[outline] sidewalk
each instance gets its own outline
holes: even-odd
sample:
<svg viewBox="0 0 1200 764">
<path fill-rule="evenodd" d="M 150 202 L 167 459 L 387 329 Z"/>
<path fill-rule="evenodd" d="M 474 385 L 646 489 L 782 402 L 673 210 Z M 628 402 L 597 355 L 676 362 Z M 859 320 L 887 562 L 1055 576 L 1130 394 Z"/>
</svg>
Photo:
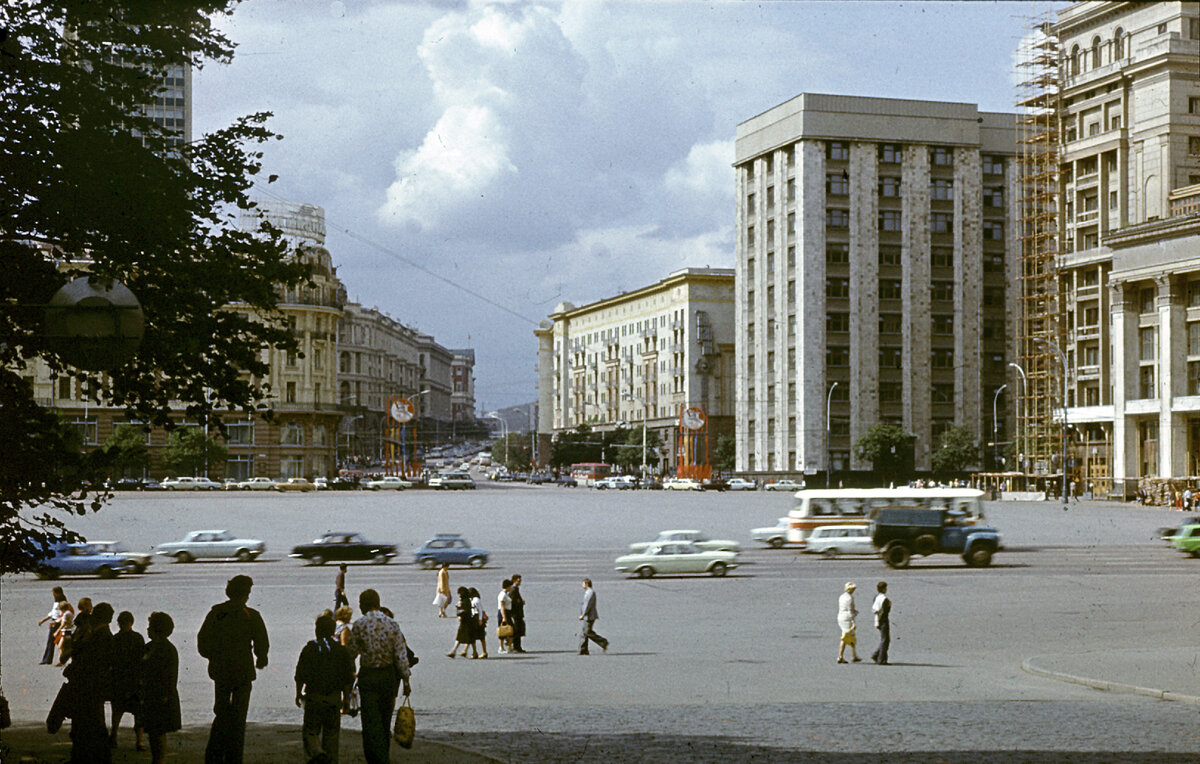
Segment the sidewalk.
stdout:
<svg viewBox="0 0 1200 764">
<path fill-rule="evenodd" d="M 0 760 L 6 764 L 55 764 L 66 761 L 70 757 L 69 721 L 58 734 L 50 735 L 42 723 L 14 722 L 14 726 L 0 732 Z M 247 728 L 245 761 L 255 764 L 294 764 L 304 761 L 299 725 L 251 724 Z M 420 733 L 418 716 L 418 733 L 412 749 L 404 750 L 393 743 L 391 756 L 394 761 L 430 762 L 434 764 L 492 764 L 496 759 L 435 741 L 423 740 Z M 203 761 L 209 726 L 187 726 L 180 732 L 167 735 L 168 761 L 183 764 Z M 133 731 L 126 726 L 121 729 L 120 747 L 113 751 L 113 764 L 144 764 L 149 761 L 149 752 L 135 752 Z M 359 731 L 343 728 L 340 737 L 340 763 L 357 764 L 364 762 Z"/>
<path fill-rule="evenodd" d="M 1200 704 L 1200 647 L 1169 647 L 1165 648 L 1147 648 L 1039 655 L 1027 658 L 1021 667 L 1031 674 L 1087 686 L 1106 691 L 1139 694 L 1164 700 Z"/>
</svg>

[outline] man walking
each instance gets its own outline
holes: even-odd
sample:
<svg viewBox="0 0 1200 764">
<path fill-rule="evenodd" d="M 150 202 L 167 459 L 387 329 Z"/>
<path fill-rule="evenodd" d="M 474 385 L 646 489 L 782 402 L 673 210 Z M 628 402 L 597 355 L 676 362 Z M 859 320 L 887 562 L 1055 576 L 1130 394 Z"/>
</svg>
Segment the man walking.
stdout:
<svg viewBox="0 0 1200 764">
<path fill-rule="evenodd" d="M 225 590 L 228 601 L 212 606 L 197 635 L 198 653 L 208 661 L 208 673 L 215 687 L 214 716 L 205 752 L 205 763 L 228 762 L 235 764 L 242 763 L 246 720 L 252 685 L 256 675 L 255 669 L 264 669 L 268 664 L 269 642 L 265 625 L 259 612 L 247 605 L 253 584 L 250 576 L 238 575 L 228 581 Z"/>
<path fill-rule="evenodd" d="M 379 595 L 374 589 L 366 589 L 359 595 L 359 605 L 363 616 L 352 625 L 348 646 L 352 654 L 359 656 L 358 682 L 364 755 L 368 764 L 388 764 L 391 735 L 390 724 L 395 705 L 398 684 L 402 683 L 404 696 L 410 695 L 410 672 L 407 647 L 404 636 L 398 624 L 381 611 Z"/>
<path fill-rule="evenodd" d="M 326 764 L 337 764 L 339 743 L 341 709 L 347 704 L 354 679 L 353 659 L 348 650 L 332 637 L 336 626 L 333 617 L 325 613 L 317 617 L 315 624 L 315 639 L 307 643 L 300 653 L 295 672 L 295 699 L 297 706 L 303 708 L 302 737 L 305 761 Z"/>
<path fill-rule="evenodd" d="M 589 639 L 601 647 L 603 651 L 607 651 L 609 641 L 594 631 L 593 626 L 598 617 L 598 612 L 596 602 L 596 594 L 588 577 L 581 582 L 584 589 L 584 596 L 581 613 L 579 620 L 584 621 L 584 627 L 581 629 L 579 655 L 589 655 Z"/>
<path fill-rule="evenodd" d="M 510 620 L 513 626 L 512 647 L 512 652 L 519 653 L 525 652 L 522 646 L 522 639 L 525 634 L 525 617 L 524 608 L 525 602 L 519 588 L 522 580 L 520 574 L 515 574 L 511 577 L 512 585 L 509 595 L 511 600 L 511 607 L 509 611 Z"/>
<path fill-rule="evenodd" d="M 872 609 L 875 619 L 875 625 L 880 634 L 880 643 L 870 658 L 877 664 L 882 665 L 888 665 L 888 650 L 890 643 L 890 611 L 891 603 L 887 595 L 887 583 L 881 580 L 877 585 L 877 596 L 873 602 Z"/>
<path fill-rule="evenodd" d="M 350 605 L 345 590 L 347 565 L 344 563 L 339 564 L 339 570 L 335 578 L 335 604 L 333 610 L 335 613 L 339 607 Z"/>
</svg>

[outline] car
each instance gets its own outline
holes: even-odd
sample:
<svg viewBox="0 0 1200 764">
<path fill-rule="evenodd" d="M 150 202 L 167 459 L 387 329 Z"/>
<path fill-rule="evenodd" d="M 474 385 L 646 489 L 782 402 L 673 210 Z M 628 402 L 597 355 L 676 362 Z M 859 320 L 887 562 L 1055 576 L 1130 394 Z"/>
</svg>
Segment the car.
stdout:
<svg viewBox="0 0 1200 764">
<path fill-rule="evenodd" d="M 164 489 L 160 481 L 153 478 L 147 478 L 142 480 L 141 491 L 160 491 Z"/>
<path fill-rule="evenodd" d="M 261 491 L 264 490 L 274 490 L 276 486 L 276 481 L 268 477 L 253 477 L 239 482 L 239 488 L 243 490 Z"/>
<path fill-rule="evenodd" d="M 568 487 L 572 488 L 577 487 L 578 483 L 575 477 L 568 475 L 561 475 L 556 482 L 563 487 Z"/>
<path fill-rule="evenodd" d="M 233 558 L 243 562 L 250 562 L 267 550 L 263 540 L 240 538 L 226 530 L 203 530 L 190 532 L 182 541 L 159 544 L 155 550 L 156 554 L 175 558 L 176 562 L 185 563 L 200 559 L 226 559 Z"/>
<path fill-rule="evenodd" d="M 228 491 L 233 490 L 241 490 L 240 481 L 235 478 L 225 478 L 222 484 L 223 489 Z"/>
<path fill-rule="evenodd" d="M 734 491 L 746 490 L 753 491 L 757 490 L 758 486 L 756 482 L 738 477 L 728 479 L 727 486 L 727 490 Z"/>
<path fill-rule="evenodd" d="M 339 491 L 358 490 L 360 487 L 358 480 L 347 477 L 337 477 L 329 481 L 327 486 L 329 490 Z"/>
<path fill-rule="evenodd" d="M 633 490 L 636 486 L 636 479 L 631 476 L 610 476 L 595 481 L 594 488 L 602 490 L 608 489 L 619 490 Z"/>
<path fill-rule="evenodd" d="M 311 542 L 294 547 L 289 555 L 294 558 L 306 560 L 313 565 L 322 565 L 328 561 L 342 562 L 359 561 L 369 561 L 379 564 L 385 564 L 398 553 L 394 544 L 377 544 L 369 541 L 359 533 L 337 531 L 328 532 Z"/>
<path fill-rule="evenodd" d="M 971 517 L 960 509 L 882 508 L 871 522 L 872 539 L 887 566 L 897 569 L 907 568 L 913 554 L 924 556 L 937 553 L 949 553 L 960 554 L 965 562 L 971 567 L 984 567 L 989 566 L 995 553 L 1001 546 L 1000 534 L 995 528 L 971 524 Z"/>
<path fill-rule="evenodd" d="M 815 528 L 807 539 L 805 551 L 811 553 L 819 553 L 830 559 L 834 558 L 841 554 L 874 554 L 878 551 L 872 541 L 871 529 L 865 525 L 830 525 Z"/>
<path fill-rule="evenodd" d="M 113 578 L 121 574 L 133 571 L 136 567 L 132 559 L 123 554 L 106 552 L 89 543 L 60 543 L 50 545 L 47 555 L 37 565 L 34 571 L 39 579 L 53 579 L 63 575 L 96 575 L 102 578 Z"/>
<path fill-rule="evenodd" d="M 98 552 L 125 556 L 132 564 L 133 572 L 143 574 L 152 563 L 154 555 L 146 553 L 136 553 L 130 552 L 118 541 L 91 541 L 87 543 Z"/>
<path fill-rule="evenodd" d="M 722 492 L 728 489 L 728 481 L 719 477 L 710 477 L 701 481 L 701 490 L 706 491 L 713 491 Z"/>
<path fill-rule="evenodd" d="M 162 481 L 162 486 L 165 490 L 172 491 L 195 490 L 216 490 L 222 487 L 220 484 L 206 477 L 194 477 L 184 476 L 182 477 L 174 477 L 168 478 Z"/>
<path fill-rule="evenodd" d="M 790 479 L 782 479 L 770 482 L 765 485 L 764 489 L 770 491 L 797 491 L 805 488 L 804 483 L 799 483 Z"/>
<path fill-rule="evenodd" d="M 388 475 L 377 479 L 371 480 L 367 483 L 367 487 L 374 491 L 383 490 L 401 490 L 413 487 L 413 483 L 398 476 Z"/>
<path fill-rule="evenodd" d="M 414 561 L 425 568 L 431 569 L 439 566 L 443 563 L 452 564 L 465 564 L 475 568 L 481 568 L 487 564 L 489 553 L 486 549 L 472 547 L 461 534 L 444 533 L 435 535 L 414 552 Z"/>
<path fill-rule="evenodd" d="M 275 483 L 275 490 L 282 492 L 308 492 L 316 490 L 315 486 L 305 478 L 294 477 Z"/>
<path fill-rule="evenodd" d="M 714 576 L 723 576 L 731 569 L 737 567 L 737 553 L 733 552 L 702 549 L 693 544 L 685 542 L 654 543 L 637 552 L 620 556 L 615 561 L 615 569 L 620 572 L 631 573 L 642 578 L 649 578 L 659 574 L 710 574 Z"/>
<path fill-rule="evenodd" d="M 124 477 L 112 482 L 111 489 L 117 491 L 138 491 L 143 489 L 143 479 L 134 477 Z"/>
<path fill-rule="evenodd" d="M 643 490 L 663 490 L 663 482 L 653 476 L 647 476 L 640 480 L 638 487 Z"/>
<path fill-rule="evenodd" d="M 461 472 L 449 472 L 441 473 L 430 478 L 428 483 L 429 487 L 441 490 L 462 490 L 473 489 L 476 487 L 474 481 L 468 473 L 459 471 Z"/>
<path fill-rule="evenodd" d="M 755 528 L 750 532 L 753 540 L 763 543 L 772 548 L 782 548 L 787 542 L 787 533 L 790 526 L 790 518 L 786 517 L 780 517 L 775 526 Z"/>
<path fill-rule="evenodd" d="M 540 485 L 549 481 L 550 477 L 543 473 L 531 473 L 526 479 L 526 483 L 536 485 Z"/>
<path fill-rule="evenodd" d="M 1180 526 L 1170 538 L 1171 546 L 1179 551 L 1187 553 L 1194 557 L 1200 558 L 1200 523 L 1191 523 Z"/>
<path fill-rule="evenodd" d="M 685 490 L 702 491 L 702 486 L 700 482 L 696 480 L 688 478 L 674 478 L 663 482 L 663 490 Z"/>
<path fill-rule="evenodd" d="M 656 539 L 650 542 L 637 542 L 629 545 L 632 551 L 639 551 L 654 544 L 678 542 L 692 543 L 700 549 L 709 550 L 739 552 L 741 548 L 737 541 L 722 539 L 712 539 L 699 530 L 667 530 L 661 532 Z"/>
<path fill-rule="evenodd" d="M 314 487 L 318 490 L 325 490 L 329 488 L 329 483 L 327 477 L 318 477 L 313 480 Z"/>
</svg>

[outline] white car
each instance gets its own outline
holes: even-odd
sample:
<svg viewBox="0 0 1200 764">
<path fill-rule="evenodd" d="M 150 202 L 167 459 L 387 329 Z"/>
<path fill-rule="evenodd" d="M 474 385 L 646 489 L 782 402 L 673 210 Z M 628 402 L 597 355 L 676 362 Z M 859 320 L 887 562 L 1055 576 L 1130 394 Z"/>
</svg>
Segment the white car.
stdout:
<svg viewBox="0 0 1200 764">
<path fill-rule="evenodd" d="M 663 490 L 680 490 L 703 491 L 703 486 L 699 481 L 688 478 L 677 478 L 663 482 Z"/>
<path fill-rule="evenodd" d="M 700 549 L 708 551 L 717 551 L 740 552 L 740 544 L 736 541 L 724 539 L 712 539 L 700 530 L 667 530 L 661 532 L 656 539 L 650 542 L 639 542 L 630 544 L 630 549 L 635 552 L 643 550 L 653 545 L 673 543 L 689 543 Z"/>
<path fill-rule="evenodd" d="M 412 487 L 413 483 L 405 480 L 398 476 L 393 476 L 389 475 L 378 479 L 372 480 L 367 483 L 367 487 L 374 491 L 383 490 L 401 490 Z"/>
<path fill-rule="evenodd" d="M 593 486 L 598 489 L 630 490 L 636 488 L 636 479 L 631 476 L 611 476 L 596 481 Z"/>
<path fill-rule="evenodd" d="M 234 558 L 242 562 L 248 562 L 253 560 L 265 551 L 265 543 L 261 540 L 240 538 L 226 530 L 191 531 L 182 541 L 164 543 L 155 547 L 156 554 L 172 557 L 178 562 L 185 563 L 203 558 L 216 559 Z"/>
<path fill-rule="evenodd" d="M 806 552 L 822 554 L 827 558 L 833 558 L 842 554 L 876 554 L 878 551 L 872 542 L 871 529 L 866 525 L 831 525 L 815 528 L 806 541 Z"/>
<path fill-rule="evenodd" d="M 781 479 L 767 484 L 764 488 L 768 491 L 797 491 L 805 488 L 804 483 L 798 483 L 790 479 Z"/>
<path fill-rule="evenodd" d="M 790 518 L 786 517 L 780 517 L 775 526 L 756 528 L 752 530 L 752 538 L 756 541 L 761 542 L 772 548 L 782 548 L 787 542 L 787 532 L 790 526 Z"/>
<path fill-rule="evenodd" d="M 642 550 L 618 557 L 615 561 L 615 567 L 617 571 L 633 574 L 642 578 L 649 578 L 657 574 L 707 573 L 713 576 L 724 576 L 728 570 L 737 567 L 737 553 L 702 549 L 692 544 L 682 542 L 680 543 L 652 544 Z"/>
<path fill-rule="evenodd" d="M 221 489 L 222 485 L 206 477 L 174 477 L 163 480 L 161 485 L 164 489 L 169 491 L 184 490 L 214 490 Z"/>
<path fill-rule="evenodd" d="M 276 482 L 272 478 L 266 477 L 253 477 L 239 483 L 239 487 L 243 490 L 274 490 L 276 486 Z"/>
<path fill-rule="evenodd" d="M 459 472 L 451 472 L 441 473 L 430 478 L 428 482 L 428 486 L 439 490 L 466 490 L 475 488 L 475 483 L 469 474 L 464 471 Z"/>
<path fill-rule="evenodd" d="M 742 478 L 736 477 L 727 481 L 727 486 L 726 490 L 732 491 L 745 490 L 754 491 L 758 488 L 757 484 L 753 481 Z"/>
</svg>

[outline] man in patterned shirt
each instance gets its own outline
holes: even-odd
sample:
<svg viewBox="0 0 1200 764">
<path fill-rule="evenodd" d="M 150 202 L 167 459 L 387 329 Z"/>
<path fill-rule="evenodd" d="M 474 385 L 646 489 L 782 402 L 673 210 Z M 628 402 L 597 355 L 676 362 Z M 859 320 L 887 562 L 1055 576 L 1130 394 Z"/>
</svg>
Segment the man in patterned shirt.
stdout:
<svg viewBox="0 0 1200 764">
<path fill-rule="evenodd" d="M 364 615 L 353 624 L 347 646 L 359 659 L 358 682 L 364 755 L 368 764 L 387 764 L 389 760 L 390 724 L 395 705 L 398 685 L 402 683 L 404 696 L 410 695 L 410 672 L 406 642 L 398 624 L 381 612 L 379 595 L 374 589 L 367 589 L 361 592 L 359 599 L 360 610 Z"/>
</svg>

